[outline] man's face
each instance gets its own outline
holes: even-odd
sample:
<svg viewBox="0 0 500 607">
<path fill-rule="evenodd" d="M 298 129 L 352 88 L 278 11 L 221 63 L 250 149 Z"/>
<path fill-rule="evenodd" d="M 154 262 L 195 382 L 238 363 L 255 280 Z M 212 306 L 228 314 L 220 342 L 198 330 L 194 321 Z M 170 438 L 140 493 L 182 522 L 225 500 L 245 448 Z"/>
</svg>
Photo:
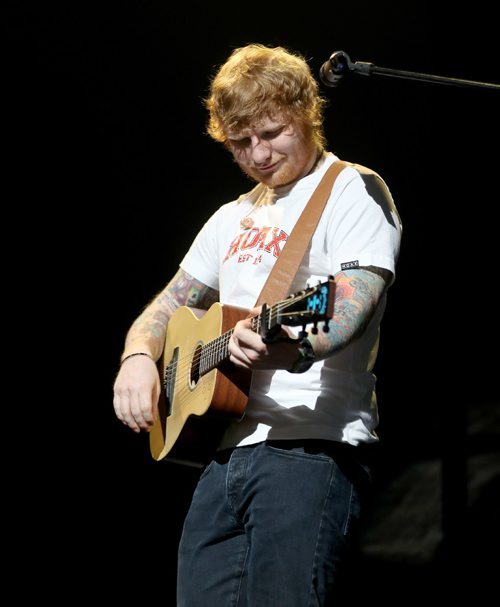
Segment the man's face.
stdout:
<svg viewBox="0 0 500 607">
<path fill-rule="evenodd" d="M 234 133 L 229 133 L 227 144 L 235 160 L 243 171 L 257 182 L 261 182 L 269 187 L 274 188 L 290 184 L 305 175 L 311 167 L 311 159 L 315 154 L 315 145 L 293 121 L 276 118 L 266 118 L 257 124 Z"/>
</svg>

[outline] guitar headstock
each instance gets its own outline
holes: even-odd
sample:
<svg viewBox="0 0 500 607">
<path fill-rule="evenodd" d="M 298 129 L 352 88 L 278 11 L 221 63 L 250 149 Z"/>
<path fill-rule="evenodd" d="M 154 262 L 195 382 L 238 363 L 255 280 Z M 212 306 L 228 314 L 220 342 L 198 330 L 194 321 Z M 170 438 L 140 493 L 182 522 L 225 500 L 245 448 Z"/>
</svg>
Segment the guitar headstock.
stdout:
<svg viewBox="0 0 500 607">
<path fill-rule="evenodd" d="M 286 299 L 273 306 L 273 310 L 275 314 L 275 321 L 281 325 L 296 326 L 303 326 L 310 323 L 316 323 L 320 321 L 326 321 L 332 318 L 333 314 L 335 284 L 333 278 L 328 279 L 328 280 L 317 285 L 291 295 Z"/>
<path fill-rule="evenodd" d="M 328 331 L 328 322 L 333 316 L 335 283 L 331 276 L 328 280 L 294 294 L 270 307 L 264 304 L 261 313 L 257 318 L 258 323 L 256 328 L 266 342 L 272 341 L 279 334 L 281 325 L 294 326 L 301 326 L 305 329 L 306 324 L 314 324 L 312 332 L 317 332 L 317 322 L 326 321 L 323 330 Z"/>
</svg>

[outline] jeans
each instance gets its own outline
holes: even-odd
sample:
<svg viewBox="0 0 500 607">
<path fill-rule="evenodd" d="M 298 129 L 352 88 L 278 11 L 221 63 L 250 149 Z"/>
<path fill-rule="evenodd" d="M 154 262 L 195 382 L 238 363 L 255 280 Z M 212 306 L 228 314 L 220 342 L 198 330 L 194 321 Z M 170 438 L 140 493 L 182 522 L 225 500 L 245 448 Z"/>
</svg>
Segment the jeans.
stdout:
<svg viewBox="0 0 500 607">
<path fill-rule="evenodd" d="M 185 520 L 179 548 L 178 568 L 177 607 L 291 607 L 324 606 L 332 596 L 355 525 L 360 516 L 362 487 L 369 481 L 368 467 L 357 461 L 352 455 L 358 448 L 325 441 L 267 441 L 259 444 L 222 451 L 211 461 L 201 475 Z"/>
</svg>

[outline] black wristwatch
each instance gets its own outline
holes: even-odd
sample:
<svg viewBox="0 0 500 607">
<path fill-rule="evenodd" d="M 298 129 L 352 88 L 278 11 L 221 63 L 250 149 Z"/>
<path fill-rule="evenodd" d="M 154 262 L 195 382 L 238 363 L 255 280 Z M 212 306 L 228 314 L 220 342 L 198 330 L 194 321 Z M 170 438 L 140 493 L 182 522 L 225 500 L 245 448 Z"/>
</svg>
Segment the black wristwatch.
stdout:
<svg viewBox="0 0 500 607">
<path fill-rule="evenodd" d="M 291 368 L 287 370 L 291 373 L 302 373 L 308 371 L 315 361 L 314 351 L 310 342 L 307 338 L 303 338 L 300 343 L 298 350 L 298 356 L 297 360 L 293 363 Z"/>
</svg>

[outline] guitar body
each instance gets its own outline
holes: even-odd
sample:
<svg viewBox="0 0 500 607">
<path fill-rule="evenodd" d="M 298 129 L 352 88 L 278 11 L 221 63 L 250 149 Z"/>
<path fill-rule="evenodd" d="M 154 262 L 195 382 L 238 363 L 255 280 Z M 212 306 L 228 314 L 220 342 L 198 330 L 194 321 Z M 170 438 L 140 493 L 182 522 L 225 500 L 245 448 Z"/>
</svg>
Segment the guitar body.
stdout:
<svg viewBox="0 0 500 607">
<path fill-rule="evenodd" d="M 150 449 L 154 460 L 166 459 L 194 466 L 202 465 L 215 450 L 225 428 L 230 420 L 242 418 L 246 407 L 251 378 L 251 371 L 238 369 L 226 361 L 205 373 L 199 373 L 199 363 L 201 349 L 234 327 L 239 320 L 248 316 L 248 310 L 215 302 L 208 311 L 197 310 L 184 306 L 177 309 L 169 322 L 163 355 L 158 363 L 162 387 L 158 405 L 158 418 L 150 433 Z"/>
</svg>

